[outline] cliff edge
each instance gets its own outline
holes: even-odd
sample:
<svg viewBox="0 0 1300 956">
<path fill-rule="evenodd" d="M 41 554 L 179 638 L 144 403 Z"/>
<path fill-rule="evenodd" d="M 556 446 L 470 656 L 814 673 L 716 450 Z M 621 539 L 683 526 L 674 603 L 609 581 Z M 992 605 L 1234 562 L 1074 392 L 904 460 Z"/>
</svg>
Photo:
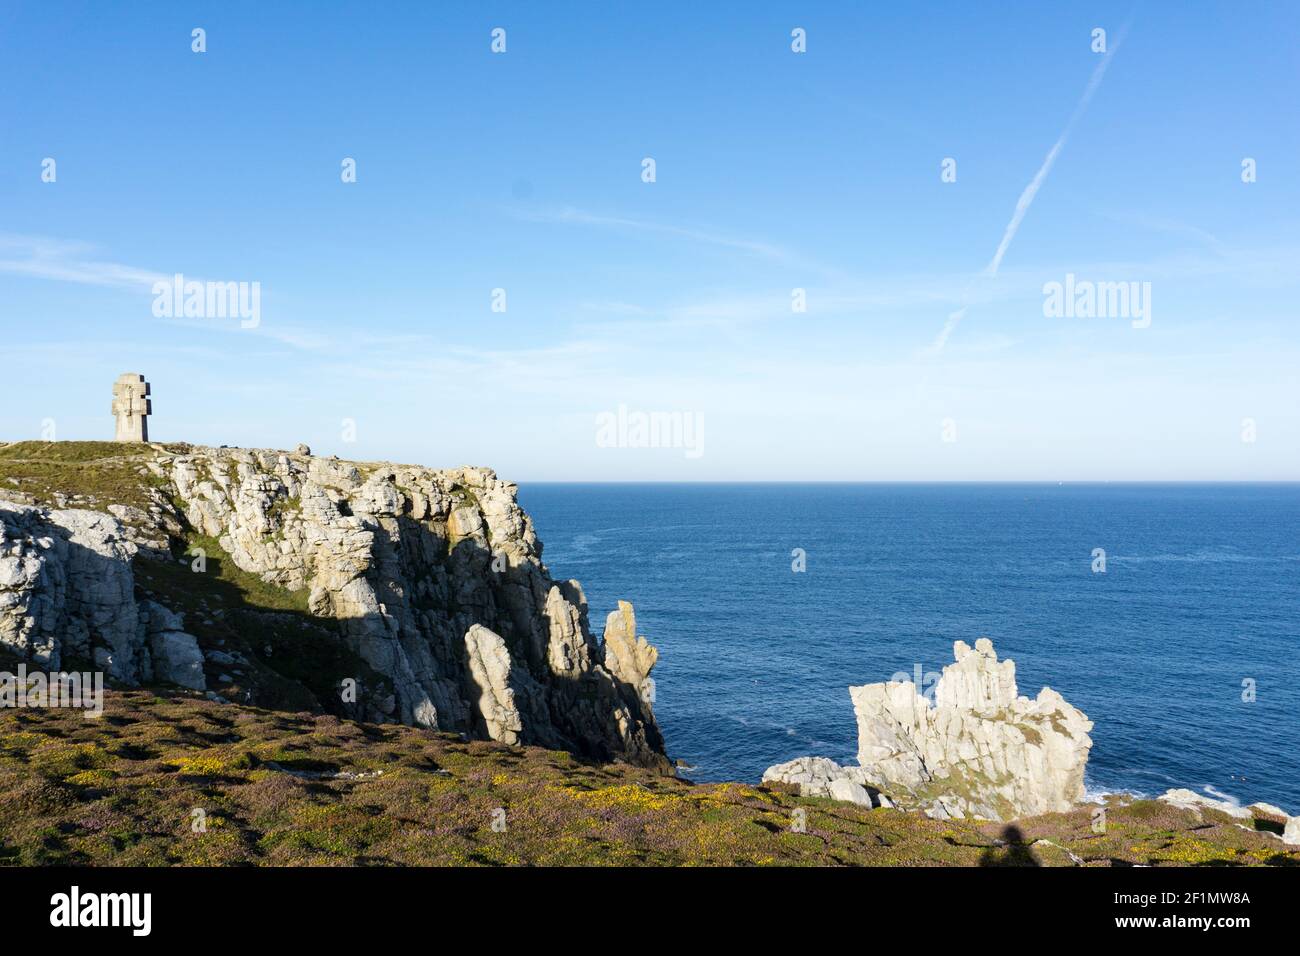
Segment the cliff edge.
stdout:
<svg viewBox="0 0 1300 956">
<path fill-rule="evenodd" d="M 578 582 L 552 580 L 531 521 L 517 504 L 516 487 L 485 468 L 434 469 L 383 462 L 353 462 L 296 452 L 151 444 L 21 442 L 0 447 L 0 646 L 20 659 L 54 670 L 93 665 L 127 687 L 161 680 L 244 704 L 317 708 L 365 721 L 394 722 L 516 744 L 530 744 L 665 770 L 670 767 L 653 711 L 654 648 L 638 635 L 633 607 L 624 601 L 608 617 L 603 642 L 591 635 L 586 598 Z"/>
</svg>

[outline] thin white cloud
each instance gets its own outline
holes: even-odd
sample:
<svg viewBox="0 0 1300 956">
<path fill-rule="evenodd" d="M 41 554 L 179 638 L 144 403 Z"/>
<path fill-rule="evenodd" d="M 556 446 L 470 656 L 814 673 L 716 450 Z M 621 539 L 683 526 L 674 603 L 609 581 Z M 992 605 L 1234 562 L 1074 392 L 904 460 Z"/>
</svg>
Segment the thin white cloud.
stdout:
<svg viewBox="0 0 1300 956">
<path fill-rule="evenodd" d="M 591 213 L 571 207 L 556 208 L 514 213 L 529 221 L 584 225 L 660 235 L 684 239 L 697 243 L 713 245 L 738 250 L 755 256 L 782 260 L 792 258 L 787 251 L 775 245 L 764 242 L 732 237 L 712 232 L 623 217 L 608 216 Z"/>
<path fill-rule="evenodd" d="M 357 352 L 340 361 L 330 358 L 317 367 L 320 374 L 351 380 L 368 380 L 389 383 L 405 382 L 438 387 L 454 393 L 476 392 L 486 396 L 516 393 L 552 396 L 587 394 L 594 379 L 618 364 L 611 361 L 612 345 L 586 340 L 570 340 L 559 344 L 533 348 L 487 349 L 453 346 L 419 352 L 406 348 L 381 348 Z"/>
<path fill-rule="evenodd" d="M 903 323 L 928 323 L 936 307 L 948 308 L 946 324 L 921 352 L 932 354 L 945 348 L 954 331 L 973 307 L 1040 301 L 1043 282 L 1071 271 L 1081 275 L 1137 274 L 1149 279 L 1199 280 L 1213 275 L 1257 287 L 1295 287 L 1300 281 L 1295 267 L 1300 247 L 1290 244 L 1256 248 L 1223 248 L 1215 253 L 1189 251 L 1147 259 L 1050 262 L 1001 269 L 996 281 L 961 273 L 925 273 L 859 278 L 849 284 L 808 287 L 808 312 L 792 314 L 789 290 L 776 285 L 764 292 L 725 293 L 693 299 L 644 302 L 586 300 L 575 304 L 574 328 L 584 334 L 604 339 L 629 340 L 634 335 L 643 346 L 669 340 L 681 346 L 683 338 L 663 339 L 666 334 L 711 332 L 747 334 L 754 325 L 797 322 L 800 327 L 828 328 L 827 323 L 849 321 L 875 324 L 881 328 L 897 328 Z"/>
<path fill-rule="evenodd" d="M 151 287 L 156 281 L 168 281 L 171 276 L 118 263 L 101 261 L 91 258 L 95 247 L 83 242 L 22 235 L 5 234 L 0 237 L 0 272 L 59 281 L 119 288 Z"/>
<path fill-rule="evenodd" d="M 1177 220 L 1124 211 L 1112 210 L 1100 213 L 1104 218 L 1120 223 L 1152 231 L 1194 240 L 1206 246 L 1221 255 L 1226 255 L 1229 251 L 1226 245 L 1208 230 Z"/>
<path fill-rule="evenodd" d="M 94 258 L 98 247 L 83 241 L 13 234 L 0 234 L 0 273 L 101 287 L 151 291 L 156 282 L 173 282 L 174 275 Z M 172 326 L 204 331 L 237 332 L 301 351 L 320 351 L 332 345 L 330 338 L 311 329 L 278 323 L 274 325 L 264 324 L 252 329 L 218 321 L 176 317 L 163 320 Z M 190 274 L 187 278 L 204 281 Z"/>
<path fill-rule="evenodd" d="M 508 214 L 530 222 L 579 225 L 661 237 L 733 250 L 754 258 L 781 263 L 803 271 L 838 280 L 847 278 L 842 270 L 799 254 L 777 244 L 734 236 L 708 230 L 674 225 L 625 217 L 602 215 L 567 206 L 556 208 L 536 208 L 528 210 L 508 209 Z"/>
</svg>

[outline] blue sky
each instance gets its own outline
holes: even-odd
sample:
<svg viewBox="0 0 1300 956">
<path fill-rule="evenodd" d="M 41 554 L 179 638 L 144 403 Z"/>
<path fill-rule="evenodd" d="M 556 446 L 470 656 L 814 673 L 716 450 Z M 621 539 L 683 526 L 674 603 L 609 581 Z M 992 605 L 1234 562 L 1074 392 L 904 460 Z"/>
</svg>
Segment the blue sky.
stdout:
<svg viewBox="0 0 1300 956">
<path fill-rule="evenodd" d="M 933 4 L 93 4 L 6 2 L 0 13 L 0 304 L 7 383 L 0 438 L 111 438 L 111 380 L 130 369 L 153 382 L 153 438 L 269 448 L 309 442 L 318 453 L 449 466 L 482 463 L 515 480 L 1271 480 L 1300 478 L 1300 267 L 1300 6 L 1291 3 Z M 152 282 L 177 273 L 203 280 L 261 283 L 260 324 L 154 316 Z M 1066 277 L 1150 284 L 1150 321 L 1045 317 L 1043 285 Z M 692 415 L 700 451 L 600 446 L 596 416 L 619 409 Z M 1107 29 L 1108 54 L 1091 50 L 1093 28 Z M 357 160 L 357 183 L 340 181 L 344 157 Z M 207 30 L 207 53 L 191 52 L 193 28 Z M 793 28 L 807 30 L 807 53 L 791 52 Z M 489 49 L 495 27 L 506 29 L 506 53 Z M 956 159 L 957 181 L 941 182 L 941 162 Z M 807 312 L 792 311 L 792 289 L 806 289 Z M 494 288 L 506 289 L 507 312 L 491 311 Z M 1257 182 L 1241 182 L 1245 157 L 1256 160 Z M 643 158 L 656 160 L 656 182 L 642 182 Z M 42 182 L 43 159 L 56 160 L 56 182 Z"/>
</svg>

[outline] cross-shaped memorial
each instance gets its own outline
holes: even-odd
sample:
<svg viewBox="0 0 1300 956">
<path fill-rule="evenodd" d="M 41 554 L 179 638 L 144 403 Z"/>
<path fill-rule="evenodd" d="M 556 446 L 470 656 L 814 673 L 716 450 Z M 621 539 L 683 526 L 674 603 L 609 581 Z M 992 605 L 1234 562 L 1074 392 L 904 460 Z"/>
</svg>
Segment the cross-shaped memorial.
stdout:
<svg viewBox="0 0 1300 956">
<path fill-rule="evenodd" d="M 127 373 L 118 377 L 113 386 L 113 397 L 112 410 L 116 420 L 115 442 L 148 442 L 147 416 L 151 414 L 150 387 L 141 374 Z"/>
</svg>

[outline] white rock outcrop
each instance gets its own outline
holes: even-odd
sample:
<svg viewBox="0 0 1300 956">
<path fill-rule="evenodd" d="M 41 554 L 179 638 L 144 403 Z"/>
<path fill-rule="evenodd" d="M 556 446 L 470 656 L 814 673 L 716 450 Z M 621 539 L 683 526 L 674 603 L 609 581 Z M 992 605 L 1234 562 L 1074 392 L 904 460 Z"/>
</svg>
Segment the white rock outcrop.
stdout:
<svg viewBox="0 0 1300 956">
<path fill-rule="evenodd" d="M 1249 820 L 1255 816 L 1250 809 L 1230 800 L 1219 800 L 1185 789 L 1169 789 L 1157 799 L 1180 809 L 1191 810 L 1200 816 L 1200 810 L 1209 809 L 1218 811 L 1238 819 Z"/>
<path fill-rule="evenodd" d="M 142 638 L 147 637 L 153 672 L 152 680 L 172 683 L 195 690 L 204 690 L 206 685 L 204 671 L 205 656 L 200 648 L 196 637 L 184 631 L 184 617 L 153 601 L 140 601 L 138 607 L 143 629 Z"/>
<path fill-rule="evenodd" d="M 939 817 L 978 817 L 1001 820 L 1069 809 L 1084 799 L 1084 770 L 1091 745 L 1092 721 L 1048 687 L 1033 700 L 1018 695 L 1013 660 L 999 661 L 989 638 L 980 638 L 973 649 L 961 640 L 954 643 L 955 664 L 946 666 L 934 689 L 933 705 L 909 682 L 890 682 L 850 688 L 859 730 L 858 760 L 869 782 L 901 805 L 914 804 Z"/>
<path fill-rule="evenodd" d="M 465 640 L 470 682 L 477 694 L 473 701 L 481 717 L 486 735 L 491 739 L 514 745 L 519 743 L 523 725 L 511 683 L 513 667 L 506 645 L 500 636 L 476 623 L 466 633 Z"/>
<path fill-rule="evenodd" d="M 843 767 L 828 758 L 820 757 L 802 757 L 767 769 L 762 778 L 763 782 L 775 782 L 797 786 L 800 796 L 815 797 L 824 797 L 857 804 L 864 807 L 893 806 L 887 797 L 874 790 L 869 790 L 861 781 L 864 777 L 860 768 Z"/>
<path fill-rule="evenodd" d="M 270 451 L 204 448 L 159 460 L 156 472 L 174 486 L 187 523 L 218 541 L 238 567 L 282 588 L 309 591 L 308 606 L 314 617 L 336 620 L 349 647 L 393 686 L 389 712 L 367 712 L 368 717 L 573 750 L 665 768 L 670 767 L 645 689 L 658 652 L 635 633 L 631 605 L 620 604 L 619 624 L 601 644 L 590 632 L 586 598 L 577 582 L 552 580 L 541 560 L 542 545 L 516 499 L 517 487 L 485 468 L 432 469 L 388 463 L 358 463 Z"/>
<path fill-rule="evenodd" d="M 1215 810 L 1242 821 L 1249 821 L 1249 828 L 1261 829 L 1279 836 L 1283 843 L 1290 846 L 1300 846 L 1300 815 L 1291 816 L 1279 807 L 1267 803 L 1257 802 L 1244 807 L 1234 798 L 1218 799 L 1183 788 L 1169 790 L 1156 799 L 1175 807 L 1193 812 L 1198 819 L 1203 819 L 1203 810 Z M 1260 827 L 1258 821 L 1267 821 L 1269 827 Z M 1271 827 L 1281 827 L 1281 834 L 1274 831 Z M 1240 826 L 1248 825 L 1244 822 Z"/>
<path fill-rule="evenodd" d="M 658 658 L 658 650 L 643 637 L 636 634 L 636 623 L 633 607 L 629 602 L 620 601 L 617 609 L 608 615 L 604 634 L 605 662 L 612 675 L 629 686 L 639 696 L 650 694 L 648 682 L 650 672 Z"/>
<path fill-rule="evenodd" d="M 195 638 L 183 632 L 181 617 L 152 602 L 137 603 L 132 565 L 137 549 L 123 524 L 111 514 L 83 509 L 47 509 L 0 500 L 0 643 L 18 657 L 55 672 L 76 662 L 100 668 L 115 680 L 130 685 L 156 680 L 202 690 L 205 686 L 203 659 Z"/>
<path fill-rule="evenodd" d="M 974 817 L 997 820 L 1068 810 L 1084 799 L 1084 771 L 1091 744 L 1092 721 L 1047 687 L 1034 699 L 1018 696 L 1013 661 L 998 661 L 991 642 L 983 637 L 972 648 L 960 640 L 954 644 L 955 663 L 945 668 L 934 689 L 933 704 L 910 682 L 879 683 L 849 688 L 858 726 L 858 767 L 842 768 L 826 758 L 804 758 L 768 769 L 763 779 L 799 783 L 802 792 L 861 802 L 861 796 L 848 785 L 861 786 L 878 806 L 883 799 L 901 808 L 921 810 L 937 818 Z"/>
<path fill-rule="evenodd" d="M 61 669 L 67 656 L 91 659 L 96 648 L 111 667 L 111 676 L 128 681 L 138 680 L 144 664 L 138 659 L 137 614 L 129 562 L 136 550 L 115 518 L 103 513 L 73 509 L 46 509 L 0 501 L 0 642 L 21 657 L 52 670 Z"/>
<path fill-rule="evenodd" d="M 382 462 L 351 462 L 284 451 L 151 445 L 131 458 L 150 503 L 147 509 L 100 501 L 113 514 L 4 503 L 0 514 L 0 642 L 22 658 L 57 666 L 62 656 L 91 660 L 124 683 L 167 681 L 203 690 L 205 658 L 220 664 L 178 620 L 167 617 L 165 593 L 137 606 L 132 561 L 175 561 L 170 550 L 195 535 L 214 540 L 225 554 L 211 556 L 304 599 L 306 624 L 333 636 L 364 673 L 338 673 L 357 693 L 344 704 L 349 715 L 570 750 L 600 759 L 621 759 L 671 771 L 652 707 L 655 648 L 637 633 L 632 605 L 622 602 L 609 619 L 603 643 L 590 630 L 586 598 L 577 582 L 553 580 L 541 559 L 542 545 L 516 499 L 517 488 L 484 468 L 433 469 Z"/>
</svg>

